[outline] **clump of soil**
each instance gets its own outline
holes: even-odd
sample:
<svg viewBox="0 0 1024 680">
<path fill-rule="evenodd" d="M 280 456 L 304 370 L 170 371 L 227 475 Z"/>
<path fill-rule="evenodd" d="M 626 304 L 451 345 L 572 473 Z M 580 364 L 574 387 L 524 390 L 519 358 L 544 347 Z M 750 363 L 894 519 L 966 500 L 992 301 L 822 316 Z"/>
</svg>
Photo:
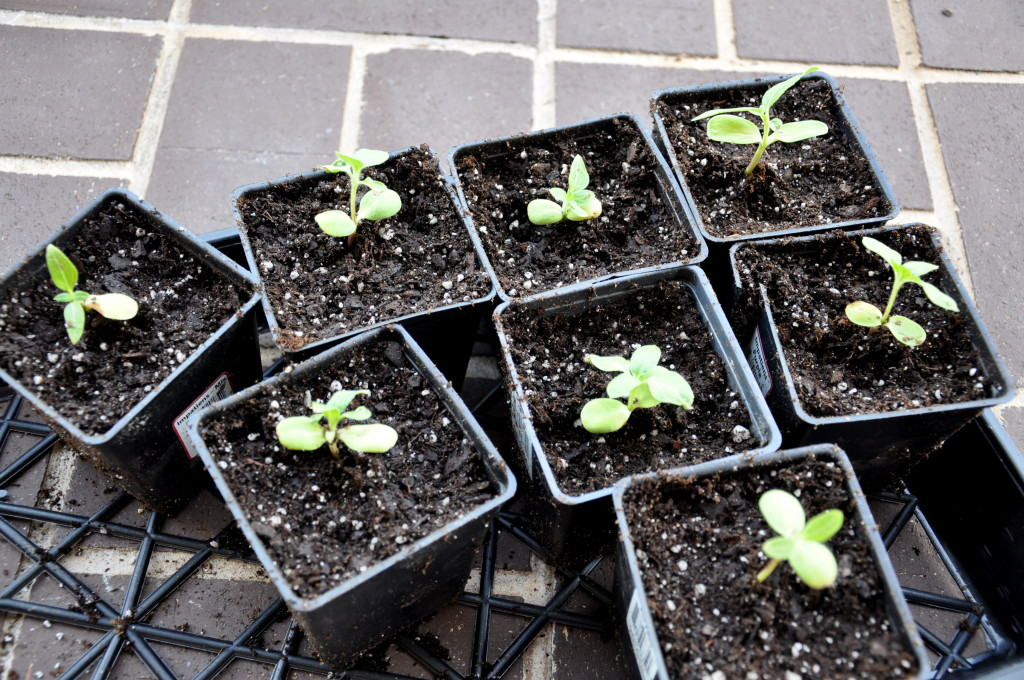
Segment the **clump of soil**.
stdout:
<svg viewBox="0 0 1024 680">
<path fill-rule="evenodd" d="M 743 245 L 736 254 L 743 289 L 733 325 L 743 339 L 751 336 L 760 304 L 759 284 L 765 284 L 786 361 L 794 379 L 802 407 L 814 417 L 895 411 L 999 396 L 1006 388 L 997 375 L 990 375 L 970 334 L 967 312 L 953 313 L 930 304 L 919 286 L 907 283 L 901 290 L 892 313 L 909 317 L 924 327 L 928 337 L 922 345 L 912 348 L 897 342 L 887 329 L 870 329 L 855 325 L 845 316 L 845 306 L 860 299 L 884 310 L 891 292 L 892 272 L 884 260 L 862 247 L 859 234 L 828 233 L 812 243 L 783 242 L 777 245 Z M 902 254 L 904 259 L 940 263 L 940 251 L 934 247 L 927 227 L 912 227 L 873 236 Z M 953 283 L 942 281 L 941 270 L 922 277 L 952 295 Z"/>
<path fill-rule="evenodd" d="M 305 599 L 323 593 L 378 563 L 421 538 L 468 513 L 495 496 L 479 452 L 395 342 L 381 342 L 361 348 L 345 362 L 280 383 L 235 408 L 204 422 L 203 436 L 244 513 L 297 594 Z M 277 441 L 275 427 L 281 417 L 308 414 L 310 400 L 326 401 L 337 389 L 369 389 L 351 405 L 367 405 L 374 416 L 368 421 L 389 424 L 399 432 L 398 443 L 385 454 L 360 454 L 345 450 L 337 461 L 325 447 L 312 452 L 284 450 Z"/>
<path fill-rule="evenodd" d="M 910 648 L 906 646 L 885 613 L 884 582 L 870 551 L 869 539 L 857 516 L 855 502 L 846 489 L 842 468 L 832 462 L 810 460 L 767 469 L 747 470 L 700 479 L 684 478 L 659 486 L 649 480 L 628 490 L 624 499 L 625 511 L 652 616 L 670 678 L 707 677 L 743 678 L 752 673 L 762 678 L 781 678 L 793 672 L 803 678 L 900 678 L 912 676 L 918 665 Z M 764 583 L 756 583 L 755 576 L 769 560 L 760 550 L 764 541 L 774 534 L 757 509 L 760 495 L 771 488 L 785 489 L 800 498 L 808 517 L 834 507 L 844 511 L 844 526 L 827 544 L 837 558 L 839 575 L 835 585 L 815 591 L 802 583 L 787 563 L 781 564 Z"/>
<path fill-rule="evenodd" d="M 469 151 L 458 154 L 453 165 L 484 248 L 504 290 L 511 297 L 524 296 L 605 275 L 674 262 L 693 262 L 702 248 L 689 222 L 680 222 L 665 198 L 657 173 L 658 160 L 631 119 L 614 118 L 585 133 L 568 130 L 551 136 L 516 138 L 503 143 L 502 151 Z M 589 187 L 603 204 L 601 217 L 581 222 L 566 221 L 548 226 L 532 225 L 527 216 L 527 204 L 535 198 L 550 198 L 549 187 L 567 188 L 569 167 L 577 153 L 584 159 L 590 178 Z"/>
<path fill-rule="evenodd" d="M 313 218 L 322 211 L 349 208 L 350 184 L 347 175 L 326 173 L 307 179 L 286 181 L 263 190 L 248 193 L 237 202 L 242 231 L 250 241 L 264 290 L 279 328 L 275 341 L 282 347 L 293 351 L 313 342 L 353 331 L 395 318 L 485 297 L 491 289 L 491 281 L 480 263 L 458 209 L 446 186 L 437 161 L 424 145 L 380 166 L 367 169 L 364 175 L 383 182 L 401 195 L 402 209 L 388 220 L 361 223 L 351 248 L 345 238 L 332 238 L 320 230 Z"/>
<path fill-rule="evenodd" d="M 819 120 L 829 126 L 829 134 L 795 143 L 776 142 L 769 147 L 752 175 L 745 178 L 743 173 L 753 156 L 757 145 L 737 145 L 712 141 L 706 133 L 707 119 L 691 123 L 691 119 L 711 109 L 748 106 L 759 107 L 768 84 L 728 92 L 698 93 L 668 97 L 658 102 L 657 112 L 662 116 L 671 145 L 708 235 L 723 238 L 885 216 L 894 208 L 884 195 L 864 153 L 843 134 L 840 112 L 827 81 L 814 79 L 799 81 L 771 108 L 771 115 L 784 121 Z M 754 122 L 754 116 L 738 114 Z"/>
<path fill-rule="evenodd" d="M 532 310 L 512 308 L 501 317 L 512 357 L 527 400 L 535 429 L 562 491 L 575 496 L 609 486 L 628 475 L 692 464 L 764 445 L 751 431 L 751 419 L 740 396 L 729 387 L 727 369 L 717 354 L 689 287 L 679 281 L 668 281 L 585 314 L 541 314 Z M 586 402 L 605 395 L 606 384 L 616 375 L 600 371 L 582 361 L 587 354 L 628 356 L 641 344 L 655 344 L 663 351 L 660 364 L 681 373 L 696 394 L 692 410 L 667 404 L 634 411 L 623 429 L 604 435 L 590 434 L 579 423 L 580 411 Z"/>
<path fill-rule="evenodd" d="M 128 321 L 109 321 L 97 313 L 87 312 L 86 328 L 80 341 L 72 346 L 64 324 L 63 305 L 53 299 L 58 292 L 43 262 L 34 273 L 23 269 L 18 277 L 8 280 L 0 292 L 0 363 L 7 372 L 87 434 L 100 435 L 112 427 L 236 313 L 254 292 L 240 289 L 219 271 L 201 263 L 165 233 L 154 228 L 152 217 L 115 197 L 87 221 L 78 238 L 59 245 L 80 271 L 77 289 L 95 294 L 118 293 L 129 295 L 139 303 L 138 316 Z"/>
</svg>

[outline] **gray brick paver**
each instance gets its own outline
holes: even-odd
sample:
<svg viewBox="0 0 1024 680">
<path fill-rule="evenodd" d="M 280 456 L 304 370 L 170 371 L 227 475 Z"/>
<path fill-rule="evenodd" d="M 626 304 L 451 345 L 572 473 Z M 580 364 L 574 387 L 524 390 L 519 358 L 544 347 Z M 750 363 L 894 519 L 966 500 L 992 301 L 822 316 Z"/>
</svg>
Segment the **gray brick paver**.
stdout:
<svg viewBox="0 0 1024 680">
<path fill-rule="evenodd" d="M 0 9 L 20 10 L 84 16 L 122 17 L 126 18 L 159 20 L 167 18 L 174 0 L 76 0 L 72 3 L 65 0 L 0 0 Z"/>
<path fill-rule="evenodd" d="M 557 26 L 557 45 L 567 47 L 590 48 L 704 56 L 717 56 L 717 48 L 713 0 L 682 0 L 654 3 L 643 0 L 562 0 L 558 3 Z"/>
<path fill-rule="evenodd" d="M 1021 48 L 1020 38 L 1024 28 L 1024 4 L 1018 0 L 985 0 L 983 4 L 975 0 L 909 0 L 912 11 L 924 65 L 942 68 L 973 69 L 999 71 L 1024 71 L 1024 52 Z"/>
</svg>

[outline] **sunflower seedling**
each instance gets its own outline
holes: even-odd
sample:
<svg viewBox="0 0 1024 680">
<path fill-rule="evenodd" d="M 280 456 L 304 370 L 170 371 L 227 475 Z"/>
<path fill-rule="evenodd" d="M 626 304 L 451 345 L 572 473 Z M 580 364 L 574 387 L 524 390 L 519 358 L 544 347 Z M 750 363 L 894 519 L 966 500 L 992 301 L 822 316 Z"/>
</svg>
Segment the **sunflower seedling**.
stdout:
<svg viewBox="0 0 1024 680">
<path fill-rule="evenodd" d="M 353 155 L 348 156 L 336 151 L 337 161 L 323 169 L 330 173 L 344 173 L 350 180 L 349 210 L 328 210 L 317 214 L 314 218 L 321 230 L 333 237 L 348 237 L 348 245 L 352 245 L 358 225 L 362 220 L 379 221 L 395 215 L 402 207 L 401 199 L 397 192 L 388 188 L 384 183 L 361 175 L 365 168 L 381 165 L 388 160 L 389 154 L 383 151 L 368 149 L 358 149 Z M 365 192 L 357 204 L 358 191 L 360 186 L 368 187 L 369 191 Z"/>
<path fill-rule="evenodd" d="M 340 459 L 339 442 L 352 450 L 362 453 L 383 453 L 391 449 L 397 441 L 398 433 L 389 426 L 381 424 L 349 424 L 344 421 L 365 421 L 373 415 L 365 405 L 348 410 L 352 402 L 358 395 L 369 394 L 369 390 L 339 390 L 332 395 L 326 404 L 315 400 L 310 407 L 314 415 L 286 417 L 277 424 L 276 431 L 279 442 L 288 450 L 314 451 L 326 444 L 335 459 Z"/>
<path fill-rule="evenodd" d="M 844 517 L 842 510 L 832 509 L 819 513 L 807 521 L 800 501 L 790 493 L 779 489 L 773 489 L 763 493 L 759 500 L 759 508 L 769 526 L 780 535 L 767 539 L 761 549 L 771 560 L 756 576 L 757 582 L 765 582 L 781 561 L 788 561 L 796 574 L 805 584 L 814 589 L 822 589 L 834 583 L 838 572 L 835 556 L 823 543 L 835 535 L 843 525 Z"/>
<path fill-rule="evenodd" d="M 862 243 L 866 249 L 882 257 L 892 269 L 894 278 L 890 297 L 884 312 L 868 302 L 858 301 L 849 304 L 845 309 L 846 316 L 855 324 L 871 328 L 886 327 L 899 342 L 912 347 L 920 346 L 926 340 L 926 332 L 918 323 L 906 317 L 891 314 L 897 296 L 902 286 L 907 283 L 914 283 L 920 286 L 929 300 L 938 307 L 954 312 L 959 312 L 959 308 L 953 299 L 934 285 L 923 280 L 919 277 L 938 269 L 938 265 L 920 261 L 903 261 L 901 254 L 872 237 L 863 237 Z"/>
<path fill-rule="evenodd" d="M 821 121 L 807 120 L 784 123 L 778 118 L 771 118 L 770 109 L 780 98 L 804 76 L 819 69 L 811 66 L 804 72 L 774 85 L 764 93 L 760 107 L 743 107 L 710 110 L 692 119 L 691 122 L 709 118 L 707 129 L 708 136 L 716 141 L 741 145 L 754 144 L 758 145 L 754 156 L 745 170 L 744 175 L 749 177 L 760 161 L 767 147 L 776 142 L 792 143 L 827 134 L 828 126 Z M 748 113 L 761 117 L 761 130 L 752 122 L 733 113 Z"/>
<path fill-rule="evenodd" d="M 528 219 L 535 225 L 545 225 L 558 223 L 565 219 L 572 221 L 583 221 L 599 217 L 602 212 L 602 205 L 593 192 L 587 189 L 590 179 L 583 158 L 577 154 L 571 164 L 568 180 L 568 191 L 555 187 L 547 190 L 558 202 L 545 199 L 533 199 L 527 206 Z"/>
<path fill-rule="evenodd" d="M 606 390 L 608 397 L 594 399 L 585 404 L 581 412 L 581 421 L 584 428 L 591 433 L 599 434 L 613 432 L 624 427 L 632 412 L 638 408 L 649 408 L 666 403 L 690 409 L 694 400 L 693 391 L 685 379 L 678 373 L 658 364 L 661 357 L 661 349 L 655 345 L 644 345 L 635 350 L 629 359 L 618 356 L 587 355 L 583 360 L 601 371 L 621 373 L 608 383 Z M 625 404 L 619 399 L 627 399 Z"/>
<path fill-rule="evenodd" d="M 67 256 L 56 246 L 49 244 L 46 248 L 45 255 L 48 271 L 55 286 L 63 291 L 54 297 L 55 301 L 65 303 L 64 311 L 65 327 L 72 344 L 77 344 L 84 331 L 87 310 L 95 311 L 106 318 L 114 320 L 128 320 L 136 316 L 138 309 L 138 303 L 128 295 L 113 293 L 96 295 L 75 289 L 79 279 L 78 269 Z"/>
</svg>

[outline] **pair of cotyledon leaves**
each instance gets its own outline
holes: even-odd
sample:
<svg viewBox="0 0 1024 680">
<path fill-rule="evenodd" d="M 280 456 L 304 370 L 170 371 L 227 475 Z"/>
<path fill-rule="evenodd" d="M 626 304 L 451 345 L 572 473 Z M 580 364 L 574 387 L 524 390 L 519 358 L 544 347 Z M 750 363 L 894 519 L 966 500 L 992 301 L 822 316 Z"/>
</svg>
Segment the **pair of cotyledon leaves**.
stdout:
<svg viewBox="0 0 1024 680">
<path fill-rule="evenodd" d="M 311 404 L 312 416 L 296 416 L 285 418 L 277 424 L 276 431 L 279 441 L 285 448 L 293 450 L 314 451 L 327 444 L 332 454 L 338 458 L 338 442 L 355 451 L 366 453 L 383 453 L 392 448 L 397 441 L 397 432 L 389 426 L 381 424 L 350 424 L 340 427 L 343 421 L 365 421 L 373 415 L 366 406 L 360 406 L 350 411 L 346 410 L 358 395 L 369 394 L 369 390 L 339 390 L 333 394 L 326 403 L 315 401 Z"/>
<path fill-rule="evenodd" d="M 325 166 L 325 170 L 332 173 L 344 173 L 350 178 L 351 188 L 350 212 L 339 210 L 330 210 L 319 213 L 314 219 L 323 231 L 331 236 L 338 237 L 350 236 L 355 233 L 358 223 L 364 220 L 376 221 L 385 219 L 394 215 L 402 208 L 400 195 L 382 182 L 369 178 L 362 178 L 361 173 L 364 168 L 381 165 L 390 158 L 387 152 L 370 149 L 360 149 L 350 156 L 336 152 L 337 159 L 331 166 Z M 359 201 L 357 211 L 355 204 L 356 193 L 360 185 L 371 190 L 366 192 Z"/>
<path fill-rule="evenodd" d="M 534 225 L 545 225 L 557 223 L 565 219 L 572 221 L 582 221 L 599 217 L 602 212 L 602 205 L 593 192 L 587 189 L 590 179 L 582 157 L 577 154 L 572 161 L 569 173 L 567 191 L 558 187 L 548 188 L 549 192 L 559 203 L 546 199 L 536 199 L 530 202 L 527 207 L 528 218 Z"/>
</svg>

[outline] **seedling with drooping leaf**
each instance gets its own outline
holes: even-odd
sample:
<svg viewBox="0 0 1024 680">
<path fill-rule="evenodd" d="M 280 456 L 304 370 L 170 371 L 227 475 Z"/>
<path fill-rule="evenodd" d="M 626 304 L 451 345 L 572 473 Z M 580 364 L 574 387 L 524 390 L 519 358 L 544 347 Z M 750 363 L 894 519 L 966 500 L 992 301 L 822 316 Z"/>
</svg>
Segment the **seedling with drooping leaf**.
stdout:
<svg viewBox="0 0 1024 680">
<path fill-rule="evenodd" d="M 55 286 L 63 291 L 54 297 L 55 301 L 65 303 L 64 311 L 65 327 L 72 344 L 77 344 L 84 331 L 87 310 L 95 311 L 106 318 L 113 320 L 128 320 L 134 318 L 138 311 L 138 303 L 130 296 L 118 293 L 111 293 L 96 295 L 75 289 L 79 279 L 79 271 L 65 253 L 52 244 L 46 246 L 45 257 L 49 274 Z"/>
<path fill-rule="evenodd" d="M 802 78 L 812 72 L 817 71 L 819 67 L 810 67 L 804 72 L 774 85 L 764 93 L 760 107 L 741 107 L 711 110 L 692 118 L 691 122 L 711 117 L 707 126 L 708 137 L 716 141 L 741 145 L 758 144 L 755 154 L 743 174 L 749 177 L 760 161 L 767 147 L 776 142 L 794 143 L 828 133 L 828 126 L 821 121 L 807 120 L 784 123 L 778 118 L 772 118 L 770 114 L 771 107 L 792 87 Z M 755 123 L 732 113 L 748 113 L 761 117 L 761 130 Z"/>
<path fill-rule="evenodd" d="M 577 153 L 572 162 L 569 173 L 567 191 L 557 187 L 549 188 L 549 192 L 559 203 L 546 199 L 533 199 L 527 206 L 528 219 L 535 225 L 545 225 L 558 223 L 565 219 L 572 221 L 583 221 L 599 217 L 602 212 L 602 205 L 593 192 L 587 189 L 590 179 L 583 158 Z"/>
<path fill-rule="evenodd" d="M 938 307 L 954 312 L 960 312 L 956 302 L 948 295 L 929 282 L 923 281 L 920 277 L 938 269 L 938 265 L 920 261 L 904 261 L 900 253 L 871 237 L 862 237 L 862 243 L 866 249 L 882 257 L 892 269 L 894 278 L 892 290 L 884 313 L 868 302 L 858 301 L 849 304 L 845 309 L 846 316 L 855 324 L 869 328 L 886 327 L 899 342 L 912 347 L 920 346 L 927 337 L 924 329 L 916 322 L 906 317 L 891 314 L 897 296 L 902 286 L 907 283 L 914 283 L 920 286 L 929 300 Z"/>
<path fill-rule="evenodd" d="M 616 431 L 624 427 L 632 412 L 638 408 L 651 408 L 666 402 L 690 410 L 694 400 L 693 391 L 685 379 L 678 373 L 658 364 L 661 357 L 661 349 L 655 345 L 644 345 L 635 350 L 629 360 L 619 356 L 587 355 L 583 360 L 601 371 L 621 373 L 608 383 L 606 390 L 608 397 L 594 399 L 585 404 L 581 412 L 581 421 L 584 428 L 591 433 L 600 434 Z M 619 399 L 627 399 L 625 404 Z"/>
<path fill-rule="evenodd" d="M 778 489 L 772 489 L 763 493 L 759 500 L 759 508 L 769 526 L 779 535 L 768 539 L 762 546 L 762 550 L 771 560 L 756 576 L 757 582 L 765 582 L 781 561 L 787 561 L 801 580 L 811 588 L 820 589 L 830 586 L 835 582 L 838 572 L 835 556 L 824 543 L 835 535 L 843 525 L 844 517 L 842 510 L 832 509 L 821 512 L 807 521 L 804 510 L 799 500 L 789 492 Z"/>
<path fill-rule="evenodd" d="M 365 168 L 381 165 L 389 159 L 389 154 L 384 151 L 369 149 L 359 149 L 351 156 L 336 152 L 337 160 L 331 165 L 323 167 L 328 173 L 345 173 L 350 181 L 350 191 L 349 210 L 329 210 L 317 214 L 314 219 L 322 230 L 330 236 L 339 237 L 348 237 L 348 246 L 353 243 L 359 223 L 364 220 L 379 221 L 395 215 L 402 207 L 401 199 L 397 192 L 389 188 L 382 182 L 360 175 Z M 369 191 L 365 192 L 357 204 L 358 191 L 360 186 L 368 187 Z"/>
<path fill-rule="evenodd" d="M 349 424 L 345 421 L 365 421 L 373 415 L 367 407 L 361 405 L 352 410 L 348 410 L 354 399 L 360 394 L 369 394 L 369 390 L 339 390 L 325 403 L 314 401 L 311 406 L 313 416 L 295 416 L 284 418 L 275 427 L 279 442 L 288 450 L 315 451 L 325 444 L 336 459 L 340 458 L 339 442 L 350 449 L 362 453 L 383 453 L 391 449 L 397 441 L 398 435 L 394 429 L 384 424 Z"/>
</svg>

